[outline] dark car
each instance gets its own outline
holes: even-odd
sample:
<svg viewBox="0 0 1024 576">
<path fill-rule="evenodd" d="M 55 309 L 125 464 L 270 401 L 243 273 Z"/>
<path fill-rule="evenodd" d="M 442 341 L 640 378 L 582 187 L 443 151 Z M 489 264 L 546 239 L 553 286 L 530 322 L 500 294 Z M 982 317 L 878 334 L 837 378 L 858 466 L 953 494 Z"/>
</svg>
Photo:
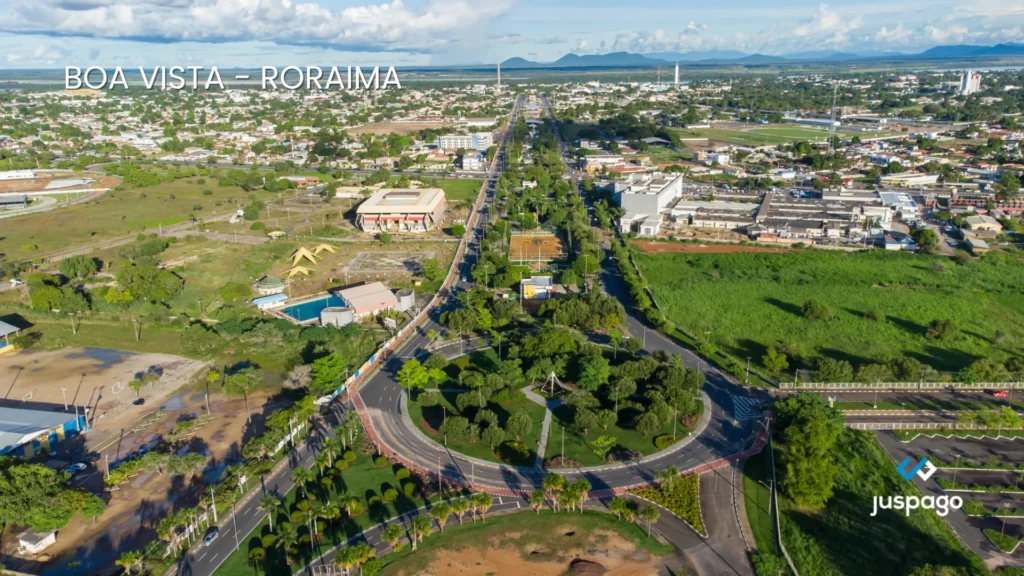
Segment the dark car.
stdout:
<svg viewBox="0 0 1024 576">
<path fill-rule="evenodd" d="M 144 398 L 140 397 L 141 398 L 138 398 L 132 402 L 133 405 L 138 406 L 144 405 L 145 401 Z"/>
<path fill-rule="evenodd" d="M 211 527 L 206 534 L 203 539 L 203 546 L 208 546 L 218 538 L 219 534 L 219 528 L 215 527 Z"/>
</svg>

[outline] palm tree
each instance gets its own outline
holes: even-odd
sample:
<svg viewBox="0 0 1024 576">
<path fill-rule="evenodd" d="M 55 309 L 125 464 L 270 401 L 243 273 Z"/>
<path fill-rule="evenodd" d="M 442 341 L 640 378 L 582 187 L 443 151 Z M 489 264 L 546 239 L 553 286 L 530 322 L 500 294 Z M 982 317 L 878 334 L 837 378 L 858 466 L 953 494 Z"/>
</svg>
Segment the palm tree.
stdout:
<svg viewBox="0 0 1024 576">
<path fill-rule="evenodd" d="M 473 495 L 471 497 L 474 501 L 476 508 L 480 511 L 482 520 L 486 521 L 486 513 L 493 503 L 493 500 L 490 494 L 480 492 Z"/>
<path fill-rule="evenodd" d="M 262 548 L 252 548 L 248 554 L 248 563 L 253 566 L 258 574 L 258 565 L 264 561 L 266 557 L 266 551 Z"/>
<path fill-rule="evenodd" d="M 397 524 L 387 524 L 381 531 L 381 540 L 387 544 L 390 548 L 396 548 L 398 542 L 404 533 L 405 532 L 401 525 Z"/>
<path fill-rule="evenodd" d="M 574 496 L 574 509 L 576 504 L 579 504 L 580 512 L 583 513 L 583 505 L 587 498 L 588 494 L 592 487 L 589 481 L 584 478 L 580 478 L 572 484 Z"/>
<path fill-rule="evenodd" d="M 611 501 L 609 507 L 610 511 L 616 515 L 618 519 L 621 519 L 628 506 L 627 501 L 620 497 L 614 497 Z"/>
<path fill-rule="evenodd" d="M 667 492 L 671 490 L 680 477 L 680 471 L 674 466 L 670 466 L 657 472 L 655 476 L 658 481 L 662 491 Z"/>
<path fill-rule="evenodd" d="M 622 516 L 626 521 L 631 523 L 635 521 L 637 512 L 636 507 L 627 502 L 626 506 L 622 511 Z"/>
<path fill-rule="evenodd" d="M 458 498 L 460 499 L 453 500 L 450 505 L 453 512 L 457 517 L 461 525 L 463 522 L 463 516 L 469 511 L 470 505 L 469 501 L 465 498 Z"/>
<path fill-rule="evenodd" d="M 325 467 L 328 468 L 331 466 L 331 462 L 330 455 L 327 453 L 322 451 L 316 455 L 314 461 L 318 468 L 320 476 L 323 476 Z"/>
<path fill-rule="evenodd" d="M 429 520 L 421 515 L 414 516 L 409 528 L 410 540 L 412 544 L 412 549 L 416 551 L 417 544 L 425 536 L 429 534 L 430 528 L 430 524 Z"/>
<path fill-rule="evenodd" d="M 553 473 L 546 476 L 543 481 L 542 485 L 544 489 L 548 494 L 552 501 L 553 510 L 558 511 L 558 501 L 557 494 L 565 489 L 566 483 L 565 479 L 557 474 Z"/>
<path fill-rule="evenodd" d="M 341 514 L 339 506 L 328 502 L 326 505 L 322 506 L 318 513 L 319 517 L 330 522 L 340 518 Z"/>
<path fill-rule="evenodd" d="M 123 568 L 126 574 L 130 575 L 137 566 L 141 570 L 143 566 L 143 556 L 141 552 L 135 551 L 125 551 L 115 562 L 115 564 Z"/>
<path fill-rule="evenodd" d="M 268 514 L 269 527 L 271 532 L 273 532 L 273 519 L 274 513 L 281 504 L 281 500 L 277 497 L 268 493 L 262 497 L 258 505 L 259 510 Z"/>
<path fill-rule="evenodd" d="M 289 523 L 286 523 L 280 527 L 274 546 L 284 550 L 286 557 L 286 562 L 289 567 L 292 563 L 291 554 L 298 542 L 298 533 L 295 527 Z"/>
<path fill-rule="evenodd" d="M 309 469 L 300 466 L 292 471 L 292 479 L 299 487 L 304 499 L 306 496 L 306 491 L 305 487 L 308 482 L 312 481 L 313 477 L 313 472 Z"/>
<path fill-rule="evenodd" d="M 646 522 L 648 530 L 648 536 L 651 537 L 651 524 L 657 521 L 660 516 L 660 511 L 654 506 L 647 506 L 639 510 L 639 517 Z"/>
<path fill-rule="evenodd" d="M 313 516 L 312 520 L 313 534 L 319 536 L 318 532 L 317 521 L 325 515 L 326 506 L 322 503 L 318 501 L 313 501 L 308 510 Z"/>
<path fill-rule="evenodd" d="M 334 563 L 348 573 L 351 573 L 351 569 L 359 564 L 360 558 L 360 553 L 355 546 L 346 546 L 341 548 L 337 551 Z"/>
<path fill-rule="evenodd" d="M 341 444 L 339 440 L 333 437 L 328 437 L 323 440 L 321 447 L 321 453 L 328 454 L 328 467 L 333 466 L 333 459 L 337 457 L 341 452 Z"/>
<path fill-rule="evenodd" d="M 304 509 L 306 510 L 301 510 L 301 514 L 305 519 L 310 532 L 311 550 L 314 549 L 316 540 L 315 535 L 315 526 L 314 522 L 316 515 L 311 506 Z"/>
<path fill-rule="evenodd" d="M 542 487 L 534 490 L 529 499 L 529 503 L 531 507 L 535 509 L 538 514 L 543 507 L 546 500 L 546 495 Z"/>
<path fill-rule="evenodd" d="M 440 530 L 443 534 L 443 527 L 451 513 L 451 506 L 441 501 L 440 503 L 436 504 L 428 511 L 428 515 L 437 522 Z"/>
</svg>

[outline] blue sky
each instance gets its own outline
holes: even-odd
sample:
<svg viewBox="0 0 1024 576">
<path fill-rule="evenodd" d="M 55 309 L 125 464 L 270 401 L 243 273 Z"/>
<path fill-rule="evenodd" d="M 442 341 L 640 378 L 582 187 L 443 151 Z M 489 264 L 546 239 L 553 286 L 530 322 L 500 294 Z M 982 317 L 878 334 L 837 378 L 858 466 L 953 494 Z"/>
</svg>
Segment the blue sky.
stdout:
<svg viewBox="0 0 1024 576">
<path fill-rule="evenodd" d="M 836 0 L 826 3 L 798 0 L 733 0 L 725 2 L 674 0 L 57 0 L 0 0 L 0 68 L 52 68 L 73 65 L 129 66 L 188 65 L 220 66 L 303 65 L 432 65 L 495 62 L 514 56 L 545 61 L 570 53 L 589 54 L 623 50 L 631 52 L 729 50 L 775 54 L 825 49 L 840 51 L 873 50 L 918 51 L 938 44 L 1024 42 L 1024 0 L 865 2 Z"/>
</svg>

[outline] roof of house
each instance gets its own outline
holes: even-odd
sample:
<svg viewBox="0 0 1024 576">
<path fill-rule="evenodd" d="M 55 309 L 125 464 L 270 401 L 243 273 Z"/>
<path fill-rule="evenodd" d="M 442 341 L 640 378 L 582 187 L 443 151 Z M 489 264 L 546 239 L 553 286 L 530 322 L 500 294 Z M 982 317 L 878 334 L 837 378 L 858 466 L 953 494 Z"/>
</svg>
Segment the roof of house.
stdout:
<svg viewBox="0 0 1024 576">
<path fill-rule="evenodd" d="M 436 188 L 426 188 L 424 189 L 380 189 L 357 207 L 357 214 L 394 214 L 417 213 L 433 213 L 436 208 L 446 200 L 443 190 Z"/>
<path fill-rule="evenodd" d="M 27 195 L 23 194 L 0 194 L 0 204 L 21 204 L 26 203 L 28 199 Z"/>
<path fill-rule="evenodd" d="M 357 315 L 369 314 L 392 307 L 397 306 L 398 302 L 393 292 L 380 282 L 371 283 L 341 290 L 336 292 Z"/>
</svg>

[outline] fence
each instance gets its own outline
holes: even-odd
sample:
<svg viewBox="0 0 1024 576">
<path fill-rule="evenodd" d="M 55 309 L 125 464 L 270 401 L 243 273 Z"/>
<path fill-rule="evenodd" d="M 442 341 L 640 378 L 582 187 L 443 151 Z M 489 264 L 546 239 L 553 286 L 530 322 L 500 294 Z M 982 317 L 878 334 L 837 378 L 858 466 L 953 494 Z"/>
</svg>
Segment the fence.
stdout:
<svg viewBox="0 0 1024 576">
<path fill-rule="evenodd" d="M 979 425 L 981 424 L 963 424 L 955 422 L 906 422 L 895 421 L 893 422 L 859 422 L 853 423 L 847 422 L 846 426 L 852 429 L 872 431 L 883 430 L 938 430 L 942 429 L 955 430 L 995 430 L 999 431 L 1008 430 L 1019 430 L 1019 428 Z"/>
<path fill-rule="evenodd" d="M 778 485 L 776 476 L 774 458 L 773 445 L 769 436 L 768 440 L 772 480 L 772 487 L 771 491 L 772 503 L 774 506 L 775 514 L 776 534 L 778 545 L 794 575 L 799 576 L 797 569 L 783 543 L 781 531 L 781 525 L 777 494 Z"/>
<path fill-rule="evenodd" d="M 973 383 L 951 382 L 892 382 L 860 383 L 856 382 L 840 383 L 790 382 L 779 382 L 779 389 L 820 390 L 824 391 L 863 390 L 898 390 L 941 391 L 952 389 L 977 390 L 1004 389 L 1024 389 L 1024 382 L 1020 381 L 1012 382 L 983 382 Z"/>
</svg>

